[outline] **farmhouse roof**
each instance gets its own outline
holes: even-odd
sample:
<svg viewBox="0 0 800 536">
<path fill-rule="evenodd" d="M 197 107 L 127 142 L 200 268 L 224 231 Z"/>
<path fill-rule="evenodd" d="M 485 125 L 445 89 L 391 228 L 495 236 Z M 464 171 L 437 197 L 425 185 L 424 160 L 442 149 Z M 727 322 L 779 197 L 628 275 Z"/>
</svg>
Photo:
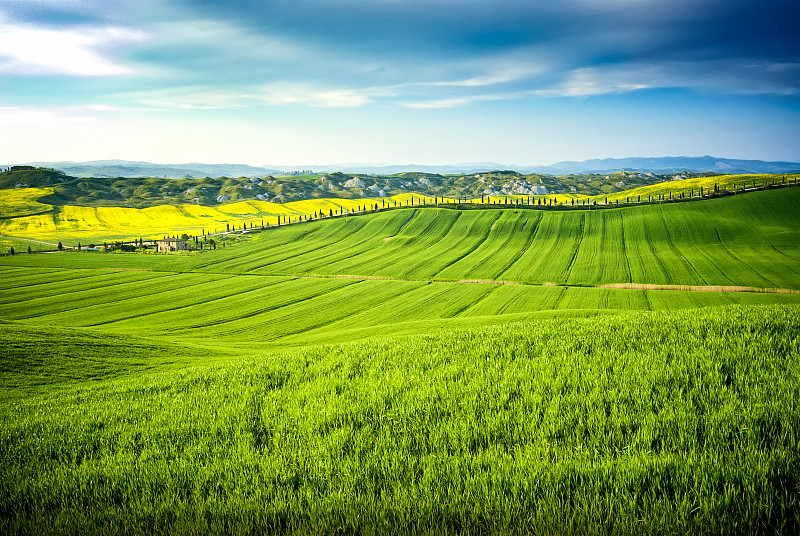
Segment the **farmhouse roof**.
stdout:
<svg viewBox="0 0 800 536">
<path fill-rule="evenodd" d="M 171 238 L 168 238 L 164 239 L 160 239 L 156 241 L 158 242 L 173 242 L 186 241 L 185 239 Z"/>
</svg>

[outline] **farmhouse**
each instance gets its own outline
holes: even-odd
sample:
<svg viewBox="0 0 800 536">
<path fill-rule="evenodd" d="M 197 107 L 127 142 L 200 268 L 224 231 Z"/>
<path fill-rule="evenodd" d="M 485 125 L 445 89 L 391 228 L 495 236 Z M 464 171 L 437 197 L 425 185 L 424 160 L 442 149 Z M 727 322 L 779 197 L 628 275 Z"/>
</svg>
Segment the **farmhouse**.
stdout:
<svg viewBox="0 0 800 536">
<path fill-rule="evenodd" d="M 189 251 L 185 239 L 171 238 L 165 238 L 167 239 L 157 240 L 157 251 L 160 252 Z"/>
</svg>

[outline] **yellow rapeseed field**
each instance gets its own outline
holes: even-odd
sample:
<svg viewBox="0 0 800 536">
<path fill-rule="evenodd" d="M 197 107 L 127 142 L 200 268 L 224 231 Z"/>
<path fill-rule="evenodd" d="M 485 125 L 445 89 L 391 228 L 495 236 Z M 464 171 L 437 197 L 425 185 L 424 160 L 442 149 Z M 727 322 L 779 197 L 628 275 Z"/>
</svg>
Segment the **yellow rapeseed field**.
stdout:
<svg viewBox="0 0 800 536">
<path fill-rule="evenodd" d="M 331 198 L 304 200 L 282 204 L 255 200 L 240 201 L 215 207 L 195 205 L 164 205 L 142 209 L 119 207 L 94 207 L 70 206 L 54 207 L 37 202 L 36 198 L 52 193 L 51 189 L 28 188 L 2 191 L 7 196 L 0 198 L 3 210 L 0 226 L 0 235 L 28 239 L 59 241 L 101 242 L 137 238 L 151 239 L 169 235 L 211 233 L 225 231 L 228 225 L 239 227 L 243 224 L 250 226 L 273 225 L 292 222 L 320 215 L 354 212 L 371 209 L 377 204 L 379 208 L 408 205 L 412 203 L 434 203 L 434 198 L 407 193 L 387 198 L 369 198 L 347 199 Z"/>
<path fill-rule="evenodd" d="M 51 210 L 53 206 L 37 201 L 40 198 L 53 193 L 53 188 L 47 188 L 17 188 L 0 190 L 0 218 L 5 218 L 16 217 L 39 213 L 46 211 Z"/>
<path fill-rule="evenodd" d="M 607 198 L 609 202 L 619 201 L 624 202 L 628 199 L 633 202 L 640 198 L 643 202 L 649 198 L 656 199 L 662 194 L 665 198 L 670 196 L 677 197 L 682 194 L 686 197 L 699 195 L 700 187 L 705 195 L 714 191 L 715 186 L 721 190 L 727 190 L 758 187 L 774 183 L 779 183 L 785 178 L 787 182 L 794 183 L 800 175 L 775 175 L 749 174 L 747 175 L 727 175 L 692 178 L 665 182 L 636 188 L 607 195 L 587 196 L 576 197 L 576 199 L 603 202 Z"/>
</svg>

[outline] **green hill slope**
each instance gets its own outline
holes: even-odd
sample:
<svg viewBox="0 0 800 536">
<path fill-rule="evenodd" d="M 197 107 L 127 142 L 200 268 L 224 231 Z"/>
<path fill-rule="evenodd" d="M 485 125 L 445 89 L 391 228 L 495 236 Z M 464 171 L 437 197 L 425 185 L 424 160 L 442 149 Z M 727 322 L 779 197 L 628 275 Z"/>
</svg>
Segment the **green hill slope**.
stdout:
<svg viewBox="0 0 800 536">
<path fill-rule="evenodd" d="M 698 202 L 587 211 L 411 209 L 284 227 L 249 236 L 247 243 L 188 258 L 68 255 L 7 259 L 2 264 L 44 267 L 112 267 L 157 270 L 218 272 L 227 274 L 356 276 L 451 281 L 482 280 L 579 285 L 626 283 L 673 285 L 733 285 L 779 288 L 800 288 L 800 200 L 800 189 L 784 189 Z"/>
<path fill-rule="evenodd" d="M 410 209 L 286 227 L 246 236 L 249 241 L 193 256 L 79 253 L 3 257 L 0 261 L 0 318 L 29 324 L 93 329 L 113 333 L 197 342 L 206 346 L 241 347 L 242 351 L 275 346 L 299 346 L 496 323 L 547 315 L 668 309 L 733 304 L 799 303 L 800 293 L 721 292 L 729 290 L 800 289 L 800 190 L 786 189 L 700 202 L 596 211 Z M 612 285 L 635 288 L 598 288 Z"/>
<path fill-rule="evenodd" d="M 795 534 L 798 529 L 798 485 L 800 422 L 796 408 L 799 380 L 798 307 L 731 308 L 522 323 L 261 355 L 215 367 L 97 382 L 76 382 L 72 388 L 0 405 L 0 528 L 3 533 L 59 534 L 114 533 L 119 526 L 127 533 L 228 534 L 450 533 L 547 534 Z"/>
</svg>

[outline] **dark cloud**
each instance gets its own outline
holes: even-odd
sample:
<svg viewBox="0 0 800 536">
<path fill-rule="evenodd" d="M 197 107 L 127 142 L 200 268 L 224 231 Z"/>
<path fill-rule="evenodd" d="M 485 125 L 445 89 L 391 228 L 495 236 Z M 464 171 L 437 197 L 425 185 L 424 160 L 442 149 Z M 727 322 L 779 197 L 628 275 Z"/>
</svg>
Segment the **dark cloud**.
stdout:
<svg viewBox="0 0 800 536">
<path fill-rule="evenodd" d="M 800 3 L 786 0 L 768 0 L 760 2 L 749 0 L 615 0 L 600 2 L 568 0 L 549 7 L 545 2 L 517 1 L 485 1 L 419 0 L 399 1 L 373 0 L 310 0 L 268 1 L 246 0 L 219 2 L 212 0 L 185 0 L 184 5 L 194 12 L 213 17 L 229 17 L 249 26 L 302 38 L 336 47 L 363 49 L 365 42 L 377 46 L 374 52 L 421 50 L 434 56 L 441 52 L 472 53 L 552 42 L 568 47 L 571 39 L 592 40 L 600 51 L 623 43 L 642 53 L 683 53 L 694 48 L 719 54 L 782 55 L 800 53 L 800 32 L 795 31 L 800 15 Z M 634 41 L 625 43 L 624 36 L 635 36 Z"/>
<path fill-rule="evenodd" d="M 770 64 L 797 63 L 800 59 L 800 34 L 794 27 L 800 18 L 800 2 L 784 0 L 726 0 L 611 0 L 604 2 L 569 0 L 562 2 L 455 0 L 398 1 L 382 0 L 275 0 L 269 1 L 245 0 L 222 2 L 211 0 L 184 0 L 183 7 L 194 16 L 232 21 L 250 30 L 304 43 L 318 52 L 314 67 L 323 71 L 326 64 L 337 66 L 346 60 L 361 61 L 385 83 L 392 74 L 407 81 L 421 81 L 432 70 L 443 76 L 490 76 L 480 70 L 494 59 L 510 53 L 517 62 L 550 62 L 550 79 L 579 68 L 683 62 L 707 65 L 725 60 L 725 65 L 735 68 L 736 62 Z M 786 87 L 798 86 L 793 77 L 796 70 L 787 69 Z M 536 85 L 549 78 L 543 73 L 538 74 Z"/>
</svg>

